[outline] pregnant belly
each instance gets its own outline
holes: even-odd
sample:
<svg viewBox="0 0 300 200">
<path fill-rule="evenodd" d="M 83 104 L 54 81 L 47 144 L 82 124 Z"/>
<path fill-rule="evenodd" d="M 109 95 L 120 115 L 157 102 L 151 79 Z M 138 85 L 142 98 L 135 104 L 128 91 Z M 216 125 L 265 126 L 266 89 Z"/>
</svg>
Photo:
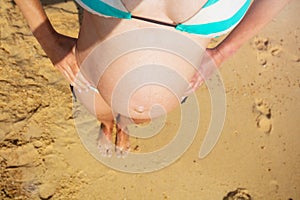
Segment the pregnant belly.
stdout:
<svg viewBox="0 0 300 200">
<path fill-rule="evenodd" d="M 159 27 L 145 27 L 137 29 L 126 30 L 98 43 L 94 47 L 85 57 L 80 66 L 81 72 L 99 91 L 102 97 L 115 113 L 119 113 L 125 116 L 136 119 L 146 119 L 156 117 L 166 113 L 175 108 L 180 102 L 188 86 L 189 82 L 195 71 L 195 67 L 199 67 L 203 52 L 203 42 L 196 41 L 179 32 Z"/>
</svg>

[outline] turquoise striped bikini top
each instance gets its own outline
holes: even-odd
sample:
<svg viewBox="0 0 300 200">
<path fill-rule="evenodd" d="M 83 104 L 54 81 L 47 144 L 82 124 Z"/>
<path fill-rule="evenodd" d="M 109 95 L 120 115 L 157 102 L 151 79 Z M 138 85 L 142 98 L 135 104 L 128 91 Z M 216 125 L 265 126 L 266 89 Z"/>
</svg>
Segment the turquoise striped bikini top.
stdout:
<svg viewBox="0 0 300 200">
<path fill-rule="evenodd" d="M 112 17 L 124 19 L 131 19 L 133 18 L 146 21 L 169 26 L 173 26 L 175 29 L 192 34 L 195 34 L 210 38 L 217 37 L 230 31 L 241 21 L 250 6 L 251 0 L 208 0 L 201 10 L 192 17 L 183 23 L 177 24 L 170 24 L 132 15 L 126 8 L 123 4 L 121 0 L 75 0 L 78 4 L 91 13 L 106 17 Z"/>
</svg>

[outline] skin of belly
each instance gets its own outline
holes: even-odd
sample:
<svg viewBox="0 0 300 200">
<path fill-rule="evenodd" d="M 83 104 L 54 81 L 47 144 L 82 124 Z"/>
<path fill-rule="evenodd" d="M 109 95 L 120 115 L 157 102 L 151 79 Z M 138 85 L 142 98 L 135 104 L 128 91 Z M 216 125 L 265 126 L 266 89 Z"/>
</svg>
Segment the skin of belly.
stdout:
<svg viewBox="0 0 300 200">
<path fill-rule="evenodd" d="M 126 75 L 130 75 L 131 71 L 141 66 L 148 64 L 168 66 L 168 68 L 178 74 L 188 83 L 196 70 L 185 60 L 175 55 L 165 52 L 153 50 L 142 50 L 136 52 L 130 53 L 120 57 L 113 62 L 106 70 L 102 76 L 97 86 L 100 93 L 99 98 L 103 98 L 109 107 L 118 112 L 118 107 L 125 107 L 129 111 L 125 114 L 128 117 L 136 119 L 147 119 L 151 117 L 155 117 L 153 113 L 150 117 L 150 112 L 154 106 L 159 106 L 162 113 L 158 112 L 155 114 L 157 116 L 168 112 L 175 108 L 181 102 L 174 94 L 171 89 L 158 84 L 137 85 L 135 90 L 131 92 L 129 100 L 125 94 L 125 97 L 119 95 L 119 99 L 115 100 L 117 102 L 117 106 L 112 104 L 112 98 L 114 90 L 118 85 L 119 81 Z M 179 32 L 173 28 L 136 20 L 130 20 L 111 18 L 107 18 L 101 17 L 85 12 L 77 44 L 76 51 L 77 60 L 79 65 L 87 58 L 92 50 L 104 41 L 124 32 L 141 28 L 154 27 L 166 29 Z M 208 44 L 209 39 L 181 32 L 180 33 L 192 39 L 205 50 Z M 179 87 L 182 85 L 176 85 L 177 80 L 172 80 L 174 83 L 174 87 Z M 156 76 L 156 74 L 149 74 L 149 76 Z M 170 79 L 170 76 L 166 76 L 165 79 Z M 103 49 L 103 51 L 108 51 L 108 49 Z M 140 77 L 134 77 L 133 79 L 138 78 Z"/>
<path fill-rule="evenodd" d="M 127 93 L 123 95 L 117 95 L 118 97 L 117 105 L 114 105 L 115 108 L 120 110 L 124 107 L 129 107 L 130 116 L 137 119 L 143 118 L 147 118 L 150 111 L 153 105 L 159 106 L 167 112 L 173 109 L 179 103 L 180 99 L 178 99 L 172 90 L 173 88 L 177 89 L 181 87 L 182 93 L 186 87 L 188 80 L 194 73 L 194 68 L 187 62 L 175 55 L 170 54 L 166 52 L 148 50 L 144 50 L 140 52 L 134 52 L 128 55 L 121 57 L 112 64 L 105 72 L 99 82 L 98 87 L 101 94 L 107 103 L 113 102 L 113 93 L 115 88 L 120 87 L 125 88 L 121 91 L 127 91 L 127 86 L 135 84 L 137 82 L 143 82 L 143 76 L 147 76 L 147 79 L 153 80 L 153 83 L 147 81 L 145 85 L 134 85 L 136 89 L 129 90 L 131 93 L 129 98 Z M 150 67 L 154 67 L 158 65 L 162 67 L 166 67 L 168 77 L 163 77 L 158 80 L 157 79 L 158 74 L 154 72 L 151 74 L 142 71 L 146 62 L 147 65 L 150 63 Z M 186 83 L 185 87 L 181 86 L 182 80 L 180 79 L 176 80 L 177 77 L 172 76 L 172 72 L 179 74 L 182 79 L 184 79 Z M 171 85 L 164 85 L 164 80 L 160 79 L 169 79 L 172 78 Z M 125 76 L 129 77 L 127 82 L 120 82 Z M 134 73 L 138 69 L 141 76 L 135 76 Z M 144 109 L 142 113 L 140 108 Z M 160 114 L 156 114 L 157 117 Z"/>
</svg>

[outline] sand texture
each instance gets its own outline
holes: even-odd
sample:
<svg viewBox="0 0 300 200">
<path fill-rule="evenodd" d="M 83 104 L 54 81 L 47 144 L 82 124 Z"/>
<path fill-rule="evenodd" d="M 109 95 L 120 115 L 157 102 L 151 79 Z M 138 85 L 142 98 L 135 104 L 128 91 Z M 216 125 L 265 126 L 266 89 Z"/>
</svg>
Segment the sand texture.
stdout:
<svg viewBox="0 0 300 200">
<path fill-rule="evenodd" d="M 221 67 L 221 72 L 226 89 L 227 111 L 223 132 L 217 145 L 205 159 L 198 159 L 199 150 L 208 127 L 210 116 L 210 99 L 207 89 L 204 85 L 197 91 L 201 113 L 198 134 L 189 149 L 172 165 L 159 171 L 146 174 L 131 174 L 118 172 L 102 164 L 91 156 L 81 143 L 74 122 L 72 97 L 68 84 L 60 73 L 53 66 L 31 33 L 17 7 L 9 0 L 1 0 L 0 7 L 0 199 L 57 199 L 137 200 L 168 199 L 174 200 L 191 199 L 215 200 L 219 199 L 300 200 L 300 40 L 300 23 L 299 19 L 300 1 L 294 0 L 256 36 L 248 42 L 231 58 Z M 47 1 L 45 9 L 52 23 L 59 32 L 76 37 L 79 29 L 78 12 L 75 4 L 71 1 L 58 1 Z M 136 139 L 132 142 L 136 151 L 152 150 L 165 143 L 169 136 L 159 136 L 148 141 Z M 170 120 L 169 126 L 176 130 L 176 123 Z"/>
</svg>

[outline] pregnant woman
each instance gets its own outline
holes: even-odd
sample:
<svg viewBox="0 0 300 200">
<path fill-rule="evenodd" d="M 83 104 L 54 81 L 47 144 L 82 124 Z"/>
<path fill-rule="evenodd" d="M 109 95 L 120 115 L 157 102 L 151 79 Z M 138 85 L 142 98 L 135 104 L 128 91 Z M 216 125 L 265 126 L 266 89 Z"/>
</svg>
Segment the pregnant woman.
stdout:
<svg viewBox="0 0 300 200">
<path fill-rule="evenodd" d="M 240 48 L 242 44 L 254 35 L 282 9 L 289 0 L 254 0 L 251 5 L 251 0 L 151 0 L 75 0 L 78 4 L 84 8 L 83 18 L 78 39 L 71 38 L 56 32 L 49 21 L 38 0 L 15 0 L 28 22 L 33 33 L 54 65 L 60 70 L 65 77 L 75 88 L 76 95 L 90 111 L 96 115 L 97 119 L 101 121 L 99 146 L 104 155 L 111 155 L 110 141 L 115 119 L 116 119 L 117 132 L 116 149 L 119 154 L 124 154 L 129 149 L 128 136 L 125 129 L 129 119 L 137 123 L 142 123 L 163 113 L 158 112 L 150 117 L 151 110 L 157 105 L 166 113 L 175 108 L 184 97 L 185 90 L 195 90 L 204 79 L 191 64 L 179 56 L 155 49 L 147 48 L 125 54 L 114 59 L 108 66 L 104 66 L 105 55 L 110 56 L 119 49 L 125 48 L 129 45 L 127 37 L 131 45 L 135 34 L 139 34 L 135 45 L 139 45 L 139 41 L 142 36 L 146 40 L 154 40 L 153 44 L 161 40 L 166 33 L 170 34 L 170 41 L 173 35 L 190 39 L 204 51 L 199 51 L 199 55 L 193 55 L 199 68 L 205 68 L 201 64 L 201 60 L 212 60 L 217 67 Z M 171 88 L 156 84 L 133 85 L 141 82 L 148 77 L 157 77 L 159 70 L 158 66 L 168 66 L 168 70 L 175 71 L 186 83 L 179 81 L 164 73 L 159 74 L 161 80 L 166 80 L 172 83 Z M 231 32 L 215 49 L 206 49 L 210 39 Z M 123 89 L 130 85 L 135 90 L 128 96 L 119 91 L 117 95 L 115 90 L 122 83 Z M 141 66 L 147 66 L 150 62 L 153 66 L 153 72 L 151 68 L 142 67 L 142 73 L 131 73 Z M 127 81 L 120 82 L 129 73 Z M 179 88 L 180 93 L 176 94 L 172 91 Z M 147 30 L 148 35 L 144 35 L 142 30 Z M 185 49 L 194 49 L 186 44 Z M 129 36 L 120 39 L 121 34 Z M 85 89 L 93 91 L 85 93 Z"/>
</svg>

